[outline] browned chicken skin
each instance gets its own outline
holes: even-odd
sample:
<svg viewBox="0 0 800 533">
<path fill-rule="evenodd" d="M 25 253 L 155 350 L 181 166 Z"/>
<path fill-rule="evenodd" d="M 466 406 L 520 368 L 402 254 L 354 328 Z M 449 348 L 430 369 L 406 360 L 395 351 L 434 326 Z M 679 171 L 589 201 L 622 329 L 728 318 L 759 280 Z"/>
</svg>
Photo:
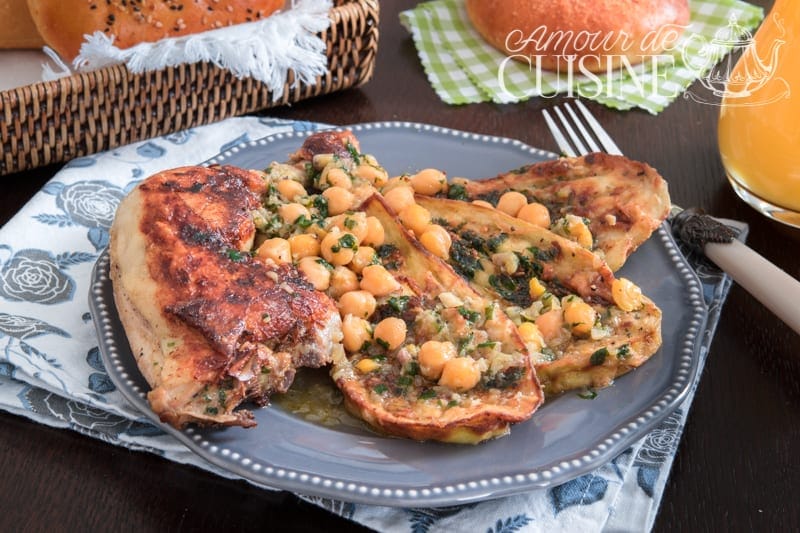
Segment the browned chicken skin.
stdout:
<svg viewBox="0 0 800 533">
<path fill-rule="evenodd" d="M 258 208 L 267 183 L 258 173 L 231 167 L 186 167 L 156 174 L 143 182 L 123 203 L 112 231 L 112 273 L 120 314 L 143 373 L 153 388 L 148 399 L 162 419 L 177 426 L 190 422 L 252 426 L 252 416 L 246 411 L 233 411 L 244 399 L 266 404 L 270 394 L 288 390 L 298 366 L 323 366 L 330 361 L 335 332 L 341 322 L 330 298 L 315 290 L 291 265 L 279 266 L 254 259 L 249 253 L 256 232 L 251 213 Z M 138 259 L 132 255 L 138 252 L 145 257 Z"/>
</svg>

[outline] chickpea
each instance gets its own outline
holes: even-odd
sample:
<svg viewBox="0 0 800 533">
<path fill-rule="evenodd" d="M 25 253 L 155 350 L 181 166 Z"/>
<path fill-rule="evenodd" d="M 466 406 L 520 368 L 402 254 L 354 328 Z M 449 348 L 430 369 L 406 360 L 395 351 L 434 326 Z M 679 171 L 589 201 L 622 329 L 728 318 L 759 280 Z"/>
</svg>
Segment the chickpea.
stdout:
<svg viewBox="0 0 800 533">
<path fill-rule="evenodd" d="M 321 188 L 327 185 L 328 187 L 337 186 L 348 189 L 352 186 L 352 182 L 351 178 L 344 169 L 328 164 L 322 172 L 320 176 L 320 182 Z"/>
<path fill-rule="evenodd" d="M 354 197 L 353 193 L 346 189 L 339 186 L 333 186 L 323 191 L 322 195 L 327 201 L 329 215 L 337 215 L 349 210 L 352 208 L 354 201 Z"/>
<path fill-rule="evenodd" d="M 386 183 L 380 188 L 380 192 L 384 195 L 390 191 L 396 188 L 401 187 L 410 187 L 410 180 L 409 176 L 405 175 L 397 176 L 388 179 Z"/>
<path fill-rule="evenodd" d="M 278 211 L 279 214 L 285 223 L 290 224 L 294 223 L 302 216 L 310 219 L 310 212 L 304 205 L 297 203 L 290 203 L 279 206 Z"/>
<path fill-rule="evenodd" d="M 364 240 L 368 232 L 367 217 L 365 213 L 361 212 L 345 213 L 329 217 L 326 225 L 329 231 L 333 231 L 333 228 L 338 228 L 339 231 L 351 233 L 356 236 L 359 244 Z"/>
<path fill-rule="evenodd" d="M 527 346 L 534 351 L 540 351 L 544 344 L 542 336 L 536 324 L 529 322 L 523 322 L 518 328 L 520 336 Z"/>
<path fill-rule="evenodd" d="M 591 249 L 593 245 L 593 237 L 587 225 L 582 218 L 568 213 L 564 219 L 565 231 L 568 237 L 584 248 Z"/>
<path fill-rule="evenodd" d="M 640 288 L 628 279 L 624 278 L 617 278 L 612 283 L 612 297 L 616 305 L 624 311 L 629 312 L 638 309 L 643 306 L 642 292 Z"/>
<path fill-rule="evenodd" d="M 384 199 L 391 209 L 396 213 L 402 212 L 404 208 L 415 203 L 414 194 L 414 190 L 409 186 L 399 186 L 390 190 L 384 194 Z"/>
<path fill-rule="evenodd" d="M 264 241 L 257 249 L 256 256 L 257 257 L 263 260 L 270 260 L 278 264 L 291 263 L 292 257 L 290 244 L 288 240 L 280 238 L 273 238 Z"/>
<path fill-rule="evenodd" d="M 375 298 L 370 292 L 364 290 L 348 291 L 341 295 L 337 304 L 341 316 L 345 316 L 348 314 L 365 319 L 369 318 L 374 312 L 377 304 Z"/>
<path fill-rule="evenodd" d="M 358 248 L 358 239 L 350 232 L 330 231 L 322 240 L 320 244 L 320 252 L 323 258 L 334 266 L 349 264 Z"/>
<path fill-rule="evenodd" d="M 382 365 L 374 359 L 366 358 L 362 359 L 355 364 L 355 366 L 362 374 L 366 374 L 380 369 Z"/>
<path fill-rule="evenodd" d="M 444 173 L 437 169 L 427 168 L 410 177 L 410 181 L 415 193 L 423 195 L 432 196 L 437 194 L 445 190 L 447 185 L 446 177 Z"/>
<path fill-rule="evenodd" d="M 475 387 L 480 380 L 481 374 L 476 362 L 471 357 L 457 357 L 447 361 L 444 365 L 441 376 L 438 381 L 439 385 L 447 387 L 457 391 L 466 391 Z"/>
<path fill-rule="evenodd" d="M 527 205 L 527 199 L 524 194 L 516 191 L 508 191 L 501 196 L 497 204 L 496 208 L 501 211 L 512 216 L 516 216 L 517 214 L 523 206 Z"/>
<path fill-rule="evenodd" d="M 539 279 L 534 277 L 529 280 L 529 294 L 532 299 L 535 300 L 539 299 L 546 291 L 546 287 L 541 283 Z"/>
<path fill-rule="evenodd" d="M 540 315 L 536 318 L 535 323 L 540 332 L 545 340 L 549 342 L 558 338 L 561 336 L 561 329 L 564 323 L 563 313 L 561 309 L 552 309 Z"/>
<path fill-rule="evenodd" d="M 475 205 L 487 208 L 494 208 L 494 206 L 490 203 L 486 201 L 482 200 L 475 200 L 471 202 L 474 206 Z"/>
<path fill-rule="evenodd" d="M 362 318 L 347 314 L 343 319 L 342 323 L 343 343 L 344 349 L 351 353 L 359 351 L 363 348 L 364 344 L 371 340 L 371 328 L 369 322 Z"/>
<path fill-rule="evenodd" d="M 369 164 L 361 164 L 354 170 L 354 175 L 361 179 L 367 181 L 376 187 L 381 187 L 387 183 L 388 179 L 388 174 L 383 168 Z"/>
<path fill-rule="evenodd" d="M 448 232 L 441 226 L 432 223 L 419 237 L 420 243 L 429 251 L 435 255 L 443 259 L 448 259 L 452 240 Z"/>
<path fill-rule="evenodd" d="M 431 222 L 431 214 L 427 209 L 415 203 L 407 206 L 399 213 L 399 219 L 404 226 L 414 232 L 414 234 L 419 235 L 424 231 Z"/>
<path fill-rule="evenodd" d="M 359 283 L 356 273 L 346 266 L 336 266 L 332 272 L 331 277 L 329 291 L 330 296 L 334 298 L 338 298 L 346 292 L 359 290 Z"/>
<path fill-rule="evenodd" d="M 442 370 L 446 362 L 451 359 L 457 357 L 457 351 L 455 346 L 452 342 L 446 341 L 441 342 L 432 340 L 426 342 L 421 345 L 418 355 L 418 360 L 421 374 L 425 377 L 432 380 L 438 380 L 442 374 Z"/>
<path fill-rule="evenodd" d="M 366 226 L 367 230 L 362 242 L 364 245 L 377 246 L 383 244 L 385 237 L 385 232 L 380 220 L 373 216 L 368 216 L 366 219 Z"/>
<path fill-rule="evenodd" d="M 319 171 L 323 170 L 332 160 L 333 162 L 334 154 L 330 153 L 325 154 L 315 154 L 312 159 L 313 168 Z"/>
<path fill-rule="evenodd" d="M 292 258 L 296 260 L 309 256 L 318 256 L 320 252 L 320 245 L 318 237 L 312 234 L 300 234 L 298 235 L 294 235 L 288 238 L 288 242 L 290 246 Z"/>
<path fill-rule="evenodd" d="M 395 317 L 388 317 L 379 322 L 375 327 L 373 333 L 373 338 L 388 350 L 396 350 L 405 340 L 407 332 L 407 328 L 405 323 L 402 319 Z"/>
<path fill-rule="evenodd" d="M 520 209 L 516 216 L 519 218 L 539 227 L 546 228 L 550 228 L 550 216 L 547 207 L 542 204 L 536 202 L 527 204 Z"/>
<path fill-rule="evenodd" d="M 378 257 L 375 251 L 372 247 L 364 246 L 360 246 L 356 252 L 352 260 L 348 265 L 351 270 L 358 274 L 362 273 L 363 269 L 367 266 L 380 263 Z"/>
<path fill-rule="evenodd" d="M 384 296 L 401 289 L 401 285 L 387 269 L 379 264 L 372 264 L 364 267 L 361 272 L 362 278 L 360 282 L 360 288 L 369 292 L 375 296 Z"/>
<path fill-rule="evenodd" d="M 596 313 L 592 307 L 579 298 L 575 297 L 566 301 L 563 306 L 563 315 L 564 321 L 575 336 L 585 336 L 590 333 L 596 319 Z"/>
<path fill-rule="evenodd" d="M 275 185 L 279 193 L 285 198 L 290 201 L 294 201 L 299 196 L 306 196 L 307 192 L 301 183 L 288 178 L 279 180 Z"/>
<path fill-rule="evenodd" d="M 314 287 L 316 290 L 323 291 L 328 289 L 330 282 L 331 273 L 327 266 L 320 262 L 320 258 L 312 256 L 308 256 L 301 259 L 297 265 L 298 269 Z"/>
</svg>

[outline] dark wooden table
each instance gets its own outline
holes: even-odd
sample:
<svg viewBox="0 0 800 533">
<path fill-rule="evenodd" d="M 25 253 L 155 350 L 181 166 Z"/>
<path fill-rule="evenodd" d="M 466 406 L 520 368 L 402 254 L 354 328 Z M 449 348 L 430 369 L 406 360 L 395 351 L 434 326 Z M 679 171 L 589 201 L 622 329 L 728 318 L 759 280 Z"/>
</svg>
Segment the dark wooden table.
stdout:
<svg viewBox="0 0 800 533">
<path fill-rule="evenodd" d="M 706 367 L 690 413 L 655 526 L 655 531 L 799 531 L 800 525 L 798 495 L 800 444 L 800 338 L 743 290 L 734 286 L 726 303 Z M 243 482 L 229 481 L 191 467 L 178 465 L 148 454 L 124 450 L 67 430 L 52 429 L 0 412 L 0 531 L 72 530 L 199 531 L 327 530 L 360 528 L 286 494 L 261 491 Z M 410 38 L 398 21 L 398 12 L 414 5 L 413 1 L 382 1 L 381 41 L 375 78 L 364 87 L 270 111 L 268 115 L 341 124 L 393 119 L 432 123 L 452 128 L 511 137 L 542 148 L 556 150 L 539 112 L 553 103 L 550 99 L 537 99 L 518 105 L 486 104 L 454 107 L 442 104 L 427 82 Z M 800 232 L 769 221 L 738 200 L 726 181 L 716 148 L 716 107 L 679 99 L 658 116 L 636 111 L 623 113 L 589 105 L 630 157 L 649 162 L 668 179 L 673 200 L 683 206 L 700 206 L 718 215 L 745 221 L 750 225 L 749 245 L 795 277 L 800 279 Z M 59 168 L 50 167 L 1 178 L 0 223 L 6 222 Z M 755 2 L 769 8 L 770 0 Z"/>
</svg>

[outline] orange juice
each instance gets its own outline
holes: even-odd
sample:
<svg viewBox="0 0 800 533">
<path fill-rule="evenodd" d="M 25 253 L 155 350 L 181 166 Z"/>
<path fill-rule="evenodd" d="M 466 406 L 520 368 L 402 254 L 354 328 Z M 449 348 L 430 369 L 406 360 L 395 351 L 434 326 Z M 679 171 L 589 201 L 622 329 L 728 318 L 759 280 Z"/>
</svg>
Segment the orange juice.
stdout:
<svg viewBox="0 0 800 533">
<path fill-rule="evenodd" d="M 789 0 L 778 0 L 754 37 L 754 44 L 747 49 L 731 72 L 723 100 L 718 124 L 719 146 L 723 164 L 730 180 L 739 195 L 761 211 L 797 225 L 800 217 L 784 213 L 784 217 L 776 214 L 784 211 L 800 213 L 800 2 Z"/>
</svg>

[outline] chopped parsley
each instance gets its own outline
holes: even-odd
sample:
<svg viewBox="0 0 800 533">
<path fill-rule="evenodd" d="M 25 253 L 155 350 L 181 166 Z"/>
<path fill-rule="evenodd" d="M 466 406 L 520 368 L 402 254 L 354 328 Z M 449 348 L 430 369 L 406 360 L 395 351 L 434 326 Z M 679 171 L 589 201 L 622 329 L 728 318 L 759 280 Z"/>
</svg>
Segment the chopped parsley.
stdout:
<svg viewBox="0 0 800 533">
<path fill-rule="evenodd" d="M 328 215 L 328 203 L 327 198 L 321 195 L 318 195 L 314 197 L 312 204 L 314 208 L 316 208 L 321 218 L 326 218 Z"/>
<path fill-rule="evenodd" d="M 555 361 L 557 357 L 555 352 L 550 348 L 545 346 L 540 351 L 545 361 Z"/>
<path fill-rule="evenodd" d="M 591 389 L 586 389 L 586 390 L 579 393 L 578 392 L 578 396 L 582 399 L 588 400 L 592 400 L 596 398 L 598 396 L 597 392 Z"/>
<path fill-rule="evenodd" d="M 331 251 L 335 253 L 339 252 L 342 249 L 347 249 L 358 250 L 358 243 L 354 235 L 348 233 L 343 235 L 338 239 L 337 244 L 331 247 Z"/>
<path fill-rule="evenodd" d="M 243 261 L 248 254 L 239 251 L 234 249 L 228 249 L 226 254 L 231 261 L 238 262 Z"/>
<path fill-rule="evenodd" d="M 457 351 L 460 356 L 466 354 L 468 348 L 473 341 L 474 333 L 470 332 L 467 336 L 462 338 L 458 339 L 457 344 Z"/>
<path fill-rule="evenodd" d="M 451 184 L 448 189 L 447 193 L 447 197 L 454 200 L 460 200 L 464 201 L 468 200 L 468 195 L 466 189 L 463 185 L 459 184 Z"/>
<path fill-rule="evenodd" d="M 487 388 L 504 389 L 514 386 L 524 376 L 524 369 L 519 367 L 510 367 L 502 371 L 495 373 L 491 378 L 486 380 L 485 384 Z"/>
<path fill-rule="evenodd" d="M 481 316 L 480 312 L 470 310 L 462 305 L 457 308 L 459 314 L 469 322 L 474 324 L 480 320 Z"/>
<path fill-rule="evenodd" d="M 386 269 L 391 270 L 397 270 L 400 265 L 400 261 L 402 258 L 397 247 L 391 244 L 381 244 L 376 251 L 378 256 Z"/>
<path fill-rule="evenodd" d="M 419 394 L 419 399 L 423 399 L 424 400 L 428 399 L 432 399 L 436 397 L 436 392 L 432 389 L 426 389 Z"/>
<path fill-rule="evenodd" d="M 315 261 L 319 264 L 323 266 L 328 270 L 332 271 L 334 270 L 334 266 L 323 258 L 319 258 Z"/>
<path fill-rule="evenodd" d="M 406 309 L 410 298 L 410 296 L 405 295 L 403 296 L 393 296 L 389 298 L 387 302 L 390 307 L 395 311 L 399 313 L 403 313 Z"/>
<path fill-rule="evenodd" d="M 358 166 L 361 162 L 361 155 L 356 148 L 349 140 L 346 144 L 346 148 L 354 163 Z"/>
<path fill-rule="evenodd" d="M 600 366 L 605 362 L 606 358 L 609 354 L 608 348 L 604 347 L 592 353 L 590 360 L 590 364 L 594 366 Z"/>
<path fill-rule="evenodd" d="M 313 224 L 313 220 L 308 217 L 304 214 L 301 214 L 295 219 L 294 224 L 301 228 L 305 229 L 309 227 Z"/>
<path fill-rule="evenodd" d="M 450 250 L 450 257 L 452 261 L 452 265 L 459 274 L 468 279 L 473 279 L 476 272 L 482 269 L 481 264 L 474 249 L 467 245 L 461 239 L 457 239 L 452 242 Z"/>
<path fill-rule="evenodd" d="M 616 357 L 619 359 L 626 359 L 630 354 L 630 348 L 628 344 L 624 344 L 617 349 L 616 353 Z"/>
<path fill-rule="evenodd" d="M 523 174 L 527 172 L 530 166 L 531 165 L 526 165 L 519 167 L 510 171 L 510 173 L 516 174 L 518 175 Z"/>
<path fill-rule="evenodd" d="M 373 387 L 373 391 L 379 395 L 384 393 L 389 389 L 386 385 L 381 383 Z"/>
<path fill-rule="evenodd" d="M 493 253 L 498 251 L 499 248 L 502 243 L 508 239 L 508 235 L 504 233 L 500 233 L 489 238 L 486 242 L 486 247 L 488 251 Z"/>
</svg>

